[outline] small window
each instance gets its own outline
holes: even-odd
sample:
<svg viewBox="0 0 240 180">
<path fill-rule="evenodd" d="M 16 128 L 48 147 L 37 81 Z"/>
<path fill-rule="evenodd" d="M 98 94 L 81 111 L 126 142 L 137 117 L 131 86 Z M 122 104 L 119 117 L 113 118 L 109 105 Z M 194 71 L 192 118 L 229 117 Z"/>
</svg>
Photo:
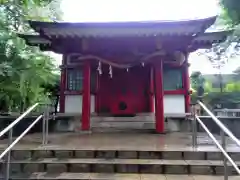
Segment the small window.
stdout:
<svg viewBox="0 0 240 180">
<path fill-rule="evenodd" d="M 76 69 L 77 70 L 73 69 L 69 69 L 68 71 L 67 69 L 67 89 L 71 91 L 81 91 L 82 89 L 83 79 L 83 75 L 82 70 Z"/>
<path fill-rule="evenodd" d="M 163 80 L 164 90 L 178 90 L 183 88 L 182 76 L 182 72 L 181 69 L 165 69 L 163 73 Z"/>
</svg>

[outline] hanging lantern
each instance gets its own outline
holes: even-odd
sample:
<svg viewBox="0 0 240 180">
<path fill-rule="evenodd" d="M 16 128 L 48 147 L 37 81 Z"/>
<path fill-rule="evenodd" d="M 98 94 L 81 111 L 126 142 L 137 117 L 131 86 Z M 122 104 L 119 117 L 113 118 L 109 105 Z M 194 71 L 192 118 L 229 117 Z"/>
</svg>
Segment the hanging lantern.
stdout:
<svg viewBox="0 0 240 180">
<path fill-rule="evenodd" d="M 129 69 L 127 67 L 126 71 L 129 72 Z"/>
<path fill-rule="evenodd" d="M 112 66 L 110 64 L 109 69 L 109 73 L 111 79 L 112 77 Z"/>
<path fill-rule="evenodd" d="M 145 65 L 144 61 L 143 63 L 142 61 L 142 67 L 146 66 Z"/>
<path fill-rule="evenodd" d="M 99 60 L 98 68 L 97 69 L 99 73 L 100 76 L 102 74 L 101 63 Z"/>
</svg>

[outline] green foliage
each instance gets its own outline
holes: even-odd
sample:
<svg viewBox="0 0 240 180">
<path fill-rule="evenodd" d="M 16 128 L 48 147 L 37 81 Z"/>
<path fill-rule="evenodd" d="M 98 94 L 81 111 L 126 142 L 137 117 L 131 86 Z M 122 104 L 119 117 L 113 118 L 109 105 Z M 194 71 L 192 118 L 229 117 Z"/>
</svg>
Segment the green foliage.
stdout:
<svg viewBox="0 0 240 180">
<path fill-rule="evenodd" d="M 197 72 L 193 72 L 190 77 L 191 85 L 191 87 L 193 91 L 191 97 L 192 104 L 193 103 L 195 103 L 198 98 L 199 89 L 202 87 L 204 87 L 204 85 L 206 82 L 206 81 L 202 75 L 200 71 L 195 71 Z"/>
<path fill-rule="evenodd" d="M 13 18 L 13 20 L 17 19 L 22 21 L 31 19 L 43 21 L 54 21 L 61 20 L 61 15 L 63 14 L 61 10 L 60 5 L 62 0 L 0 0 L 0 7 L 7 12 L 8 15 Z"/>
<path fill-rule="evenodd" d="M 240 103 L 240 80 L 236 81 L 230 82 L 223 87 L 223 91 L 222 93 L 220 88 L 213 88 L 212 86 L 212 82 L 210 82 L 204 79 L 201 74 L 200 72 L 193 72 L 191 76 L 191 86 L 195 91 L 192 93 L 191 98 L 191 99 L 193 103 L 196 102 L 197 98 L 197 94 L 196 89 L 203 84 L 201 84 L 203 81 L 204 90 L 205 92 L 203 97 L 203 101 L 207 104 L 213 107 L 217 104 L 221 104 L 222 107 L 228 107 L 232 106 L 234 109 L 234 104 L 236 104 Z M 236 76 L 238 76 L 238 71 L 236 71 Z"/>
<path fill-rule="evenodd" d="M 233 82 L 235 83 L 231 82 L 233 83 L 228 83 L 225 87 L 224 92 L 240 92 L 240 82 Z"/>
<path fill-rule="evenodd" d="M 234 83 L 230 83 L 226 85 L 223 92 L 221 92 L 220 88 L 212 88 L 211 83 L 209 82 L 205 82 L 204 86 L 205 92 L 203 99 L 204 103 L 205 103 L 213 107 L 218 104 L 221 104 L 224 108 L 224 106 L 229 107 L 229 105 L 233 105 L 239 103 L 240 103 L 240 82 Z M 197 96 L 196 92 L 194 92 L 191 97 L 192 98 L 192 102 L 196 102 L 197 98 Z"/>
<path fill-rule="evenodd" d="M 191 82 L 191 87 L 195 90 L 197 90 L 201 85 L 202 87 L 205 82 L 205 80 L 202 75 L 200 71 L 197 71 L 192 73 L 190 78 Z"/>
<path fill-rule="evenodd" d="M 221 74 L 221 69 L 227 64 L 230 59 L 239 55 L 240 45 L 239 41 L 240 35 L 240 30 L 239 26 L 240 22 L 240 1 L 238 0 L 219 0 L 220 4 L 222 8 L 222 12 L 213 27 L 217 29 L 215 30 L 233 30 L 234 32 L 228 36 L 227 40 L 225 42 L 218 44 L 214 44 L 213 47 L 205 51 L 201 51 L 200 50 L 199 55 L 204 55 L 210 62 L 213 68 L 217 69 L 219 74 Z"/>
<path fill-rule="evenodd" d="M 30 30 L 28 26 L 25 22 L 26 18 L 29 18 L 25 12 L 28 7 L 29 3 L 35 3 L 38 1 L 30 1 L 22 0 L 18 1 L 6 0 L 1 2 L 0 15 L 0 111 L 7 111 L 11 110 L 18 111 L 22 111 L 31 105 L 36 102 L 44 102 L 49 101 L 49 96 L 51 95 L 51 91 L 46 90 L 45 86 L 54 86 L 58 83 L 59 77 L 57 69 L 52 58 L 41 52 L 36 48 L 27 46 L 23 40 L 17 37 L 16 32 L 29 32 Z"/>
<path fill-rule="evenodd" d="M 213 107 L 217 105 L 217 104 L 221 104 L 221 107 L 224 108 L 234 108 L 235 104 L 239 104 L 240 102 L 240 93 L 239 91 L 237 92 L 209 92 L 207 96 L 205 98 L 205 102 L 211 106 Z"/>
<path fill-rule="evenodd" d="M 223 8 L 224 12 L 223 13 L 223 17 L 228 20 L 227 22 L 231 23 L 234 27 L 234 25 L 238 25 L 240 22 L 240 1 L 238 0 L 221 0 L 221 4 Z"/>
</svg>

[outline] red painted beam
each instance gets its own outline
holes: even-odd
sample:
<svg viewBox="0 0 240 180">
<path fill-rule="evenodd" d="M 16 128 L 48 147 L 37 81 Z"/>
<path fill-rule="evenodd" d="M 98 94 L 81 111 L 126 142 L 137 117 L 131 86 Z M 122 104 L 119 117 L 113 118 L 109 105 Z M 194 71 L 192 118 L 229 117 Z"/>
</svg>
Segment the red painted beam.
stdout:
<svg viewBox="0 0 240 180">
<path fill-rule="evenodd" d="M 164 95 L 185 95 L 185 91 L 186 93 L 185 89 L 181 89 L 177 90 L 170 90 L 164 91 Z"/>
<path fill-rule="evenodd" d="M 158 63 L 154 65 L 154 74 L 155 94 L 155 115 L 156 129 L 157 133 L 163 133 L 164 131 L 164 107 L 163 98 L 164 94 L 163 83 L 163 63 L 161 59 Z"/>
<path fill-rule="evenodd" d="M 83 74 L 83 89 L 82 106 L 82 130 L 89 130 L 90 128 L 90 115 L 91 101 L 90 84 L 91 79 L 90 76 L 90 65 L 88 61 L 85 61 L 84 65 Z"/>
<path fill-rule="evenodd" d="M 67 82 L 66 78 L 67 78 L 66 70 L 67 69 L 63 68 L 61 70 L 61 76 L 60 91 L 60 112 L 63 113 L 65 112 L 65 98 L 66 82 Z M 65 65 L 66 63 L 66 57 L 68 56 L 64 55 L 63 54 L 62 61 L 62 65 Z"/>
<path fill-rule="evenodd" d="M 81 91 L 70 90 L 66 90 L 68 91 L 65 91 L 65 95 L 82 95 L 83 93 L 82 89 Z"/>
</svg>

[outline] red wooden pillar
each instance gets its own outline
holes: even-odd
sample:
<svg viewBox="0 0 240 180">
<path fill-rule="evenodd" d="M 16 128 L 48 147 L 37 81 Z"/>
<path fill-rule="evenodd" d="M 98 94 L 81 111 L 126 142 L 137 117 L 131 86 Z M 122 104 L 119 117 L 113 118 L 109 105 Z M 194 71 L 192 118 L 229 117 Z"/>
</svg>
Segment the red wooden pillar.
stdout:
<svg viewBox="0 0 240 180">
<path fill-rule="evenodd" d="M 189 65 L 187 62 L 182 66 L 184 66 L 183 69 L 183 80 L 184 84 L 185 96 L 185 110 L 186 114 L 188 112 L 190 112 L 190 102 L 191 100 L 190 95 L 189 91 L 190 93 L 190 84 L 189 69 Z"/>
<path fill-rule="evenodd" d="M 164 106 L 163 99 L 164 95 L 163 80 L 163 63 L 161 59 L 156 65 L 155 63 L 154 72 L 154 78 L 155 92 L 155 113 L 156 131 L 158 133 L 163 133 L 164 131 Z"/>
<path fill-rule="evenodd" d="M 63 54 L 62 60 L 61 75 L 60 90 L 60 101 L 59 99 L 60 107 L 60 112 L 63 113 L 65 112 L 65 91 L 67 86 L 66 85 L 67 71 L 66 73 L 67 69 L 64 67 L 66 64 L 66 57 L 68 56 L 64 55 Z"/>
<path fill-rule="evenodd" d="M 91 80 L 90 75 L 90 63 L 87 61 L 84 62 L 83 75 L 83 91 L 82 96 L 83 94 L 82 101 L 82 130 L 89 130 L 90 128 L 90 116 L 91 102 L 90 85 L 91 82 L 89 81 Z"/>
</svg>

